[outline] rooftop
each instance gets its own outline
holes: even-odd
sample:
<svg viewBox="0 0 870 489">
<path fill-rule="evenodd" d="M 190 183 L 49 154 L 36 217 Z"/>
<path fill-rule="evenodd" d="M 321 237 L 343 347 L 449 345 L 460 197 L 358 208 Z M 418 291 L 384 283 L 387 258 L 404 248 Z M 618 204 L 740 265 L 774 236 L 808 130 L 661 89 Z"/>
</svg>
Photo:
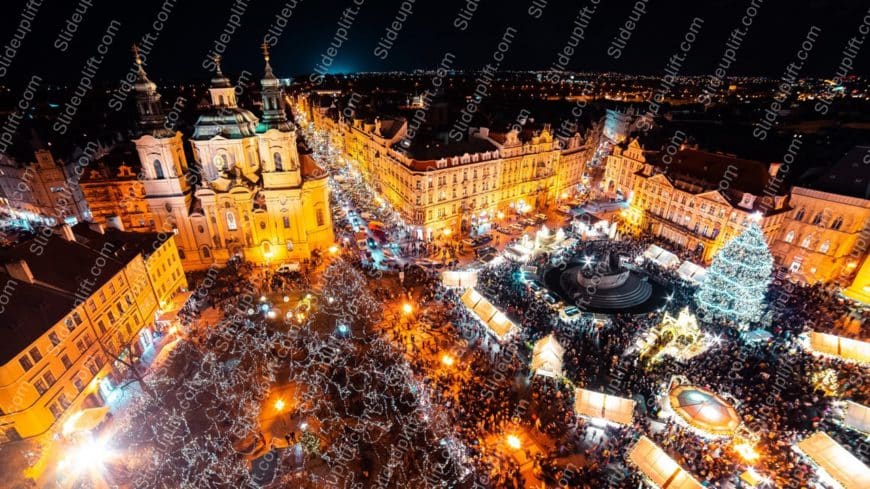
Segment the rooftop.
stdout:
<svg viewBox="0 0 870 489">
<path fill-rule="evenodd" d="M 0 251 L 0 281 L 5 287 L 13 279 L 12 299 L 0 318 L 0 334 L 5 339 L 0 345 L 0 364 L 7 363 L 66 316 L 72 312 L 85 296 L 89 296 L 112 278 L 140 253 L 148 257 L 167 237 L 154 233 L 129 233 L 110 228 L 101 233 L 85 224 L 80 224 L 69 230 L 75 239 L 71 241 L 58 234 L 53 234 L 47 238 L 41 236 Z M 11 276 L 6 266 L 24 260 L 33 278 L 32 282 Z M 95 264 L 104 263 L 98 273 L 94 273 Z M 63 229 L 56 230 L 63 235 Z"/>
<path fill-rule="evenodd" d="M 870 146 L 856 146 L 832 166 L 824 170 L 815 178 L 801 186 L 807 188 L 842 195 L 864 199 L 870 199 Z"/>
</svg>

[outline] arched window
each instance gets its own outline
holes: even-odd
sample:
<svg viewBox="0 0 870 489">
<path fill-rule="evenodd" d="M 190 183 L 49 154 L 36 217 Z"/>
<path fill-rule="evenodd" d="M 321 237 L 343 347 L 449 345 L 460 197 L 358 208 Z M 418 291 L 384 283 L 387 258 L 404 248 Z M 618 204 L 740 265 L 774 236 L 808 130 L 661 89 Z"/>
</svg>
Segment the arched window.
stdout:
<svg viewBox="0 0 870 489">
<path fill-rule="evenodd" d="M 179 248 L 177 249 L 179 258 L 183 260 L 184 258 L 185 260 L 185 254 L 183 249 L 181 248 Z"/>
<path fill-rule="evenodd" d="M 206 258 L 210 258 L 211 257 L 210 252 L 210 250 L 208 246 L 204 246 L 201 248 L 202 256 Z"/>
<path fill-rule="evenodd" d="M 831 244 L 830 241 L 825 241 L 819 248 L 819 252 L 823 253 L 827 253 L 830 248 Z"/>
<path fill-rule="evenodd" d="M 227 211 L 226 216 L 227 226 L 229 230 L 236 230 L 237 228 L 236 220 L 235 216 L 232 211 Z"/>
<path fill-rule="evenodd" d="M 318 208 L 315 210 L 317 226 L 323 226 L 325 222 L 323 210 L 322 208 Z"/>
<path fill-rule="evenodd" d="M 839 217 L 835 218 L 831 225 L 831 229 L 835 230 L 839 230 L 843 224 L 843 220 L 841 216 L 837 216 Z"/>
<path fill-rule="evenodd" d="M 802 247 L 806 248 L 810 247 L 811 241 L 812 241 L 811 236 L 807 236 L 802 240 L 801 245 Z"/>
<path fill-rule="evenodd" d="M 164 174 L 163 170 L 162 165 L 159 159 L 155 159 L 153 163 L 155 175 L 155 178 L 159 179 L 163 179 L 164 178 Z"/>
<path fill-rule="evenodd" d="M 813 225 L 819 225 L 822 219 L 823 215 L 823 213 L 822 212 L 818 212 L 815 216 L 812 222 Z"/>
<path fill-rule="evenodd" d="M 794 239 L 795 235 L 795 233 L 793 230 L 789 230 L 791 231 L 788 231 L 784 238 L 785 242 L 790 243 L 792 243 Z"/>
<path fill-rule="evenodd" d="M 273 158 L 275 166 L 276 171 L 283 171 L 283 168 L 281 155 L 278 151 L 273 154 Z"/>
<path fill-rule="evenodd" d="M 800 221 L 802 221 L 805 215 L 805 210 L 806 209 L 802 208 L 800 209 L 799 209 L 795 216 L 795 220 Z"/>
</svg>

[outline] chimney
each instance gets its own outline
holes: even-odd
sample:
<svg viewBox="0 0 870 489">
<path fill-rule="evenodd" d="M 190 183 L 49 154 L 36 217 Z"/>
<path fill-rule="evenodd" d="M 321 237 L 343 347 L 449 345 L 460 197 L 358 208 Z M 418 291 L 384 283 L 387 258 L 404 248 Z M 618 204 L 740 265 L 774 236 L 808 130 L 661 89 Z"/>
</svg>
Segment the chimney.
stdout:
<svg viewBox="0 0 870 489">
<path fill-rule="evenodd" d="M 104 226 L 102 224 L 94 222 L 90 222 L 89 224 L 88 222 L 88 227 L 92 230 L 100 234 L 105 234 Z"/>
<path fill-rule="evenodd" d="M 10 262 L 5 264 L 5 268 L 8 274 L 14 279 L 32 284 L 35 282 L 33 274 L 25 260 L 21 259 L 16 261 Z"/>
<path fill-rule="evenodd" d="M 120 231 L 125 231 L 124 226 L 122 221 L 120 217 L 116 215 L 112 215 L 107 217 L 107 227 L 116 229 Z"/>
<path fill-rule="evenodd" d="M 76 242 L 76 238 L 72 229 L 68 224 L 64 224 L 59 227 L 58 234 L 64 239 L 71 242 Z"/>
</svg>

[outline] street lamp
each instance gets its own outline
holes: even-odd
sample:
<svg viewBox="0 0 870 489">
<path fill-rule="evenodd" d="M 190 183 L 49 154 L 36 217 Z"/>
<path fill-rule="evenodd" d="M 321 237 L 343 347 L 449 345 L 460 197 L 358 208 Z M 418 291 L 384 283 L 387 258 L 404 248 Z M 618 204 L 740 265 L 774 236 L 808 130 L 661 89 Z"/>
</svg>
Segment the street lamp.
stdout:
<svg viewBox="0 0 870 489">
<path fill-rule="evenodd" d="M 441 359 L 441 361 L 444 365 L 448 367 L 452 366 L 455 362 L 455 360 L 452 356 L 448 354 L 444 354 Z"/>
<path fill-rule="evenodd" d="M 509 434 L 506 438 L 506 442 L 509 448 L 515 450 L 519 450 L 522 446 L 521 440 L 517 436 L 513 434 Z"/>
<path fill-rule="evenodd" d="M 407 302 L 403 304 L 402 309 L 404 314 L 408 315 L 412 313 L 413 311 L 413 307 L 409 302 L 408 304 Z"/>
<path fill-rule="evenodd" d="M 282 398 L 281 400 L 280 398 L 275 401 L 274 406 L 276 410 L 280 413 L 283 409 L 285 407 L 285 403 Z"/>
</svg>

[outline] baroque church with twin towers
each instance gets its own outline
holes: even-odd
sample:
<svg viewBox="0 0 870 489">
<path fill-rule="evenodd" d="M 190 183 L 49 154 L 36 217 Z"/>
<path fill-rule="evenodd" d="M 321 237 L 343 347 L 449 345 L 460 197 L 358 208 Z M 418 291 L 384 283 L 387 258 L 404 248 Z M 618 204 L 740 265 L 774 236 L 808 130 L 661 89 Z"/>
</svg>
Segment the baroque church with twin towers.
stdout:
<svg viewBox="0 0 870 489">
<path fill-rule="evenodd" d="M 174 232 L 185 269 L 195 269 L 223 263 L 236 256 L 252 262 L 268 264 L 308 258 L 314 250 L 324 250 L 334 242 L 326 172 L 316 163 L 287 113 L 287 102 L 281 82 L 272 71 L 268 50 L 264 45 L 265 69 L 261 83 L 262 115 L 259 119 L 250 111 L 237 105 L 235 86 L 221 71 L 219 57 L 210 86 L 210 106 L 198 118 L 190 139 L 195 168 L 189 167 L 184 151 L 182 133 L 166 128 L 164 108 L 156 85 L 148 77 L 137 53 L 138 79 L 135 85 L 135 102 L 138 115 L 137 138 L 133 140 L 141 163 L 140 179 L 155 232 Z"/>
</svg>

